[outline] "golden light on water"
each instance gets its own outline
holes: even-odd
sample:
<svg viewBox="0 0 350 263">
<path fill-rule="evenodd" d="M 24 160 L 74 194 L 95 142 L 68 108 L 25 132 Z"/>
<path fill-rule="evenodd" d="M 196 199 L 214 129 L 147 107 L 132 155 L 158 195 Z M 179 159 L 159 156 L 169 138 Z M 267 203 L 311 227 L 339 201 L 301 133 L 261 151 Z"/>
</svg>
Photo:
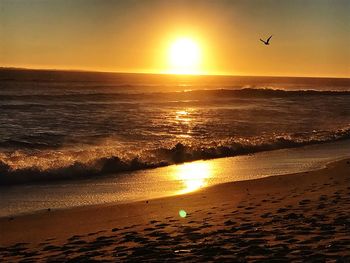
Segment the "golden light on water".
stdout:
<svg viewBox="0 0 350 263">
<path fill-rule="evenodd" d="M 189 115 L 189 111 L 186 110 L 176 111 L 176 115 L 175 117 L 178 122 L 187 123 L 188 123 L 192 120 L 191 119 Z"/>
<path fill-rule="evenodd" d="M 211 164 L 203 161 L 204 162 L 196 162 L 183 164 L 178 166 L 176 172 L 175 170 L 174 176 L 179 180 L 180 180 L 183 185 L 183 189 L 178 194 L 182 194 L 195 191 L 207 185 L 208 180 L 212 175 L 213 168 Z"/>
<path fill-rule="evenodd" d="M 201 49 L 197 42 L 190 38 L 184 37 L 185 38 L 180 38 L 174 41 L 171 45 L 169 49 L 169 66 L 170 68 L 169 73 L 178 74 L 200 74 L 201 54 Z"/>
<path fill-rule="evenodd" d="M 192 126 L 192 117 L 190 113 L 192 112 L 192 109 L 187 109 L 185 110 L 180 110 L 175 112 L 175 122 L 179 129 L 181 133 L 182 134 L 177 135 L 178 137 L 185 138 L 190 138 L 193 124 Z"/>
<path fill-rule="evenodd" d="M 175 112 L 178 114 L 176 115 L 188 115 L 188 111 L 184 110 L 180 111 Z"/>
</svg>

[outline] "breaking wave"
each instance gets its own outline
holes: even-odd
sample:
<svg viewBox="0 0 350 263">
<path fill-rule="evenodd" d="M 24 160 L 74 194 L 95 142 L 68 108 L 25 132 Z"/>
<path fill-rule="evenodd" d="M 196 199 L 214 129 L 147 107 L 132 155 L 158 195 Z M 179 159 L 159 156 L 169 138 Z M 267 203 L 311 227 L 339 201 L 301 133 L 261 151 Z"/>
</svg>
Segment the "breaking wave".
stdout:
<svg viewBox="0 0 350 263">
<path fill-rule="evenodd" d="M 268 140 L 260 139 L 234 139 L 206 146 L 197 146 L 178 143 L 168 148 L 164 147 L 139 151 L 135 151 L 135 155 L 127 155 L 123 153 L 118 154 L 118 150 L 114 151 L 107 151 L 100 147 L 96 150 L 87 149 L 78 151 L 51 150 L 41 151 L 38 153 L 28 153 L 17 151 L 14 153 L 0 153 L 0 185 L 15 184 L 43 181 L 70 179 L 88 178 L 123 172 L 154 168 L 202 159 L 209 159 L 256 153 L 257 152 L 302 146 L 306 145 L 323 143 L 341 140 L 350 139 L 350 127 L 335 131 L 325 133 L 324 131 L 320 133 L 315 132 L 312 136 L 307 137 L 299 134 L 292 136 L 288 135 L 280 136 Z"/>
</svg>

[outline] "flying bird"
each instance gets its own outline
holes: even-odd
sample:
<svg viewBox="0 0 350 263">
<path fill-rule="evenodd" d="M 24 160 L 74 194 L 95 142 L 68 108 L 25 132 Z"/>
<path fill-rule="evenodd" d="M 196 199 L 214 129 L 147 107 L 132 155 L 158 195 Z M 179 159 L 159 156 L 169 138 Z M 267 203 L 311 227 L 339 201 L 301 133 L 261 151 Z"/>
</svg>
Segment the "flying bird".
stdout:
<svg viewBox="0 0 350 263">
<path fill-rule="evenodd" d="M 261 41 L 266 45 L 270 45 L 269 42 L 272 37 L 272 35 L 265 41 L 261 39 L 259 40 Z"/>
</svg>

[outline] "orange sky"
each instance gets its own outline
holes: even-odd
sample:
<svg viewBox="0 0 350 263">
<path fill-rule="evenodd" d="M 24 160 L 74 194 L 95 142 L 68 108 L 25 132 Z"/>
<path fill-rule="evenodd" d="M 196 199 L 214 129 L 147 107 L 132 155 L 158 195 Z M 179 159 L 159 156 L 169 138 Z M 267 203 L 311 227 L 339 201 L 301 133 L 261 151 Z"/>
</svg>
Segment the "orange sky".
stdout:
<svg viewBox="0 0 350 263">
<path fill-rule="evenodd" d="M 0 66 L 61 69 L 81 69 L 86 70 L 159 73 L 169 71 L 169 47 L 177 38 L 188 37 L 196 41 L 201 50 L 200 72 L 204 74 L 317 76 L 350 77 L 350 1 L 335 0 L 283 1 L 273 0 L 211 1 L 177 1 L 134 0 L 126 1 L 81 0 L 71 1 L 62 0 L 40 1 L 0 0 Z M 274 34 L 270 46 L 264 46 L 258 39 L 267 37 Z"/>
</svg>

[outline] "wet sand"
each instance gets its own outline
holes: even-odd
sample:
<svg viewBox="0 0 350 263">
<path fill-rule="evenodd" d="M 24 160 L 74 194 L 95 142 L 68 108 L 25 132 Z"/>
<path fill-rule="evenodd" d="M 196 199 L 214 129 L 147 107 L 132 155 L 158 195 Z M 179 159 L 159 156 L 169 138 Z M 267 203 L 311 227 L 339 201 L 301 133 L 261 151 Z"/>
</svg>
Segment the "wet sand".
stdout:
<svg viewBox="0 0 350 263">
<path fill-rule="evenodd" d="M 101 260 L 105 262 L 134 261 L 174 261 L 179 262 L 208 261 L 227 262 L 264 261 L 268 262 L 299 261 L 325 261 L 350 262 L 350 160 L 344 160 L 329 165 L 321 170 L 296 174 L 270 177 L 262 179 L 217 185 L 189 194 L 126 204 L 94 206 L 61 210 L 48 210 L 34 214 L 0 219 L 0 262 L 16 262 L 24 259 L 28 262 L 49 261 L 88 261 Z M 184 219 L 178 215 L 181 208 L 188 213 Z"/>
</svg>

